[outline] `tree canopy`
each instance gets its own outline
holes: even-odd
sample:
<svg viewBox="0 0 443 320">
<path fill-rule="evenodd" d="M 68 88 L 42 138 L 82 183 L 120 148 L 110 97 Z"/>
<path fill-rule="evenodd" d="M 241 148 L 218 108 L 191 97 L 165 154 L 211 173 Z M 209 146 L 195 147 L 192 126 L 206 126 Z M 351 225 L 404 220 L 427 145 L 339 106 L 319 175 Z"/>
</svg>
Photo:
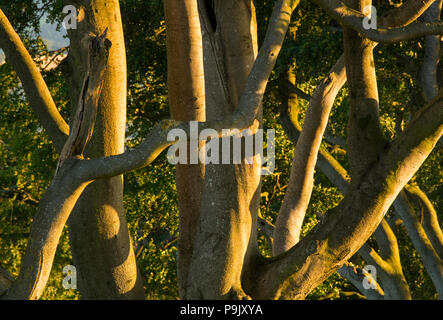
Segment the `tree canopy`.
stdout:
<svg viewBox="0 0 443 320">
<path fill-rule="evenodd" d="M 259 221 L 273 227 L 289 186 L 293 152 L 297 137 L 291 136 L 287 129 L 287 120 L 302 129 L 310 99 L 315 95 L 315 90 L 344 52 L 343 44 L 346 33 L 331 14 L 317 4 L 323 1 L 301 1 L 294 12 L 278 59 L 267 86 L 263 102 L 263 127 L 276 129 L 275 172 L 262 177 L 260 197 Z M 0 68 L 0 264 L 16 278 L 20 268 L 34 214 L 55 173 L 58 157 L 55 147 L 30 107 L 17 74 L 7 60 Z M 138 265 L 148 299 L 175 299 L 179 297 L 176 265 L 179 228 L 177 194 L 174 168 L 163 153 L 148 167 L 124 174 L 124 205 Z M 166 28 L 163 1 L 120 0 L 127 59 L 127 115 L 125 149 L 137 147 L 160 120 L 170 119 L 168 104 Z M 380 101 L 379 110 L 382 138 L 390 142 L 399 137 L 420 107 L 428 102 L 421 72 L 425 60 L 426 36 L 392 43 L 380 43 L 373 49 Z M 64 60 L 55 68 L 47 70 L 43 58 L 66 54 L 66 48 L 50 52 L 40 36 L 40 20 L 43 15 L 63 29 L 63 0 L 16 0 L 12 6 L 9 1 L 0 1 L 0 6 L 21 38 L 42 73 L 60 113 L 67 120 L 71 115 L 69 73 Z M 395 207 L 390 207 L 386 219 L 397 241 L 402 270 L 413 299 L 437 299 L 437 291 L 409 234 L 404 220 L 395 215 Z M 426 225 L 427 205 L 420 201 L 414 190 L 424 193 L 441 221 L 443 209 L 442 168 L 442 150 L 440 141 L 409 183 L 408 192 L 420 224 Z M 320 150 L 320 155 L 332 157 L 343 170 L 350 171 L 349 154 L 346 146 L 351 99 L 347 83 L 338 93 L 333 104 Z M 312 195 L 300 233 L 300 238 L 305 237 L 323 218 L 324 214 L 337 206 L 343 199 L 344 190 L 317 166 L 315 171 Z M 67 227 L 59 242 L 50 278 L 42 299 L 79 299 L 79 290 L 62 288 L 63 268 L 72 263 Z M 335 272 L 308 295 L 306 299 L 361 299 L 366 297 L 351 282 Z M 255 1 L 257 17 L 259 48 L 262 45 L 275 1 Z M 371 246 L 383 258 L 387 258 L 374 234 L 366 244 L 369 248 L 367 254 L 357 254 L 350 260 L 355 268 L 363 268 L 378 261 L 369 261 Z M 265 225 L 259 226 L 258 244 L 261 254 L 266 257 L 273 256 Z M 373 1 L 378 13 L 382 13 L 401 5 L 402 1 Z M 443 74 L 438 64 L 438 86 L 442 88 Z M 379 271 L 377 280 L 383 279 Z"/>
</svg>

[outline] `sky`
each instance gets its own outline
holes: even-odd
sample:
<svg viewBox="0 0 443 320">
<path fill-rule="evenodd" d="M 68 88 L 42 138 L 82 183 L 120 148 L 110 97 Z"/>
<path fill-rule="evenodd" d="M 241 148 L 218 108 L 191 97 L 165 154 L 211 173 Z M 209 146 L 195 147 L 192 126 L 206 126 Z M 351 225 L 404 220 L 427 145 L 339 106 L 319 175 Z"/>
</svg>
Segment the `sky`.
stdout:
<svg viewBox="0 0 443 320">
<path fill-rule="evenodd" d="M 69 45 L 69 40 L 63 37 L 66 33 L 65 29 L 61 28 L 60 32 L 56 30 L 56 24 L 50 24 L 46 23 L 46 16 L 43 16 L 40 21 L 41 31 L 40 35 L 48 47 L 49 50 L 55 50 Z M 4 53 L 0 49 L 0 65 L 4 60 Z"/>
<path fill-rule="evenodd" d="M 45 22 L 45 17 L 40 20 L 41 30 L 40 36 L 41 36 L 50 50 L 55 50 L 69 45 L 69 40 L 63 36 L 67 34 L 65 30 L 62 26 L 59 32 L 56 29 L 56 24 L 49 24 Z"/>
</svg>

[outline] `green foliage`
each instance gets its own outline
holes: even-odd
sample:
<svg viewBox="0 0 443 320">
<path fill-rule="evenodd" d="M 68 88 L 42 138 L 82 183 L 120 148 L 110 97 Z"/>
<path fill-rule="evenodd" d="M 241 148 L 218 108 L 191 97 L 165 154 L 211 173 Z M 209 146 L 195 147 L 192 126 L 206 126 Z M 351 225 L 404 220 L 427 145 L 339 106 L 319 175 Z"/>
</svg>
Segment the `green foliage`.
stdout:
<svg viewBox="0 0 443 320">
<path fill-rule="evenodd" d="M 0 188 L 0 265 L 17 275 L 33 216 L 38 204 L 53 175 L 57 157 L 49 140 L 39 124 L 24 96 L 19 80 L 9 65 L 5 64 L 0 67 Z M 294 147 L 279 124 L 279 108 L 278 79 L 293 65 L 298 88 L 310 94 L 343 52 L 341 31 L 336 23 L 310 1 L 302 1 L 293 18 L 290 29 L 267 91 L 264 103 L 264 128 L 276 129 L 276 167 L 274 173 L 263 177 L 260 216 L 274 223 L 288 183 Z M 143 279 L 148 299 L 174 299 L 178 298 L 176 264 L 178 221 L 178 213 L 173 167 L 167 163 L 166 156 L 162 155 L 148 168 L 126 174 L 124 203 L 131 233 L 137 252 L 137 260 Z M 137 145 L 155 123 L 170 116 L 167 101 L 167 75 L 165 27 L 162 0 L 120 0 L 124 26 L 128 67 L 128 96 L 127 149 Z M 379 45 L 375 50 L 380 96 L 381 123 L 387 139 L 393 139 L 397 134 L 395 123 L 400 116 L 406 124 L 414 110 L 424 104 L 415 74 L 423 56 L 420 42 L 407 42 L 389 46 Z M 38 6 L 35 1 L 25 0 L 14 1 L 14 7 L 8 1 L 0 0 L 0 6 L 11 21 L 34 57 L 50 55 L 47 49 L 38 35 L 41 16 L 46 12 L 50 21 L 61 23 L 63 0 L 42 0 Z M 435 299 L 435 291 L 417 254 L 403 228 L 399 227 L 395 232 L 398 238 L 404 272 L 414 299 Z M 322 173 L 316 171 L 312 198 L 302 231 L 302 237 L 319 222 L 315 212 L 324 213 L 337 205 L 343 197 Z M 437 148 L 430 156 L 417 174 L 415 181 L 428 195 L 438 212 L 442 212 L 442 150 Z M 64 290 L 61 285 L 63 267 L 71 263 L 68 236 L 66 231 L 62 237 L 44 299 L 75 299 L 80 296 L 77 290 Z M 62 115 L 69 120 L 69 103 L 66 80 L 60 67 L 43 73 Z M 309 295 L 308 299 L 353 299 L 342 292 L 358 291 L 335 273 Z M 331 113 L 328 130 L 335 135 L 346 138 L 348 103 L 346 86 L 339 94 Z M 274 1 L 256 1 L 260 42 L 262 42 Z M 332 153 L 343 166 L 347 167 L 346 153 L 326 141 L 321 147 Z M 260 237 L 259 245 L 263 254 L 269 256 L 270 252 L 265 239 Z M 308 102 L 300 99 L 301 125 Z M 379 1 L 377 7 L 381 13 L 387 4 Z"/>
</svg>

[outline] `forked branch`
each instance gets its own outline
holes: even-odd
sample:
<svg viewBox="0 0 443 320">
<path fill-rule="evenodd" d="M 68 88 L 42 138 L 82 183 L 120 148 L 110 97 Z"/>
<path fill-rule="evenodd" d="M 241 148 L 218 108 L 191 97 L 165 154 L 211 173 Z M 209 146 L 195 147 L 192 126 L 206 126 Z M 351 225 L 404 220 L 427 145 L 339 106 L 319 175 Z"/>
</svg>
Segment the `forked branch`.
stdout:
<svg viewBox="0 0 443 320">
<path fill-rule="evenodd" d="M 95 37 L 88 37 L 87 42 L 89 48 L 88 61 L 88 71 L 85 77 L 84 86 L 80 97 L 81 111 L 77 113 L 73 126 L 77 130 L 72 130 L 63 150 L 56 174 L 45 194 L 34 217 L 26 250 L 17 280 L 13 282 L 12 287 L 3 298 L 8 299 L 39 299 L 42 294 L 48 280 L 57 246 L 65 224 L 74 206 L 84 189 L 92 181 L 82 181 L 76 173 L 76 165 L 82 157 L 82 153 L 92 133 L 103 80 L 103 73 L 106 67 L 110 43 L 106 38 L 106 31 L 103 35 Z"/>
<path fill-rule="evenodd" d="M 373 41 L 383 43 L 392 43 L 414 39 L 426 35 L 436 35 L 443 34 L 443 23 L 439 22 L 429 22 L 413 23 L 403 27 L 387 28 L 382 27 L 377 29 L 368 29 L 364 27 L 364 20 L 366 17 L 361 13 L 348 7 L 342 2 L 338 0 L 313 0 L 319 5 L 331 16 L 343 25 L 356 31 Z M 413 13 L 412 17 L 417 17 L 422 9 L 425 5 L 417 7 L 421 10 L 413 11 L 408 9 L 406 13 Z M 403 22 L 409 22 L 406 18 Z M 425 1 L 426 6 L 429 3 Z"/>
</svg>

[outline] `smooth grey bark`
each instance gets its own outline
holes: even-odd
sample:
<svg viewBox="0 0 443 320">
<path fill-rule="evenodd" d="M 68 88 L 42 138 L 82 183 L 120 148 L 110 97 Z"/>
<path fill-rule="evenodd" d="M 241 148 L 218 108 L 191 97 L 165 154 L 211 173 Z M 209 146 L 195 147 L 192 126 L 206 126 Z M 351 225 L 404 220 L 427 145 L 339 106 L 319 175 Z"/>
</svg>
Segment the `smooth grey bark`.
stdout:
<svg viewBox="0 0 443 320">
<path fill-rule="evenodd" d="M 443 133 L 442 94 L 438 98 L 421 110 L 401 136 L 388 146 L 375 164 L 366 171 L 365 178 L 358 184 L 352 183 L 343 202 L 323 219 L 322 223 L 311 233 L 294 247 L 284 254 L 271 259 L 264 259 L 257 257 L 257 269 L 249 268 L 247 289 L 253 297 L 277 298 L 286 294 L 286 289 L 298 288 L 287 297 L 299 298 L 304 296 L 354 254 L 375 229 L 386 211 L 397 195 L 423 162 Z M 238 108 L 223 120 L 205 123 L 202 127 L 215 128 L 219 135 L 222 128 L 248 127 L 255 122 L 267 82 L 287 29 L 290 15 L 297 1 L 278 1 L 270 23 L 271 27 L 245 86 L 244 92 L 240 98 Z M 154 128 L 148 138 L 140 147 L 120 155 L 96 159 L 76 161 L 76 176 L 83 181 L 112 176 L 145 165 L 151 161 L 167 146 L 171 144 L 166 141 L 165 131 L 173 127 L 182 127 L 187 130 L 186 125 L 173 121 L 163 122 Z M 257 282 L 251 285 L 253 279 Z"/>
<path fill-rule="evenodd" d="M 357 32 L 370 40 L 381 43 L 392 43 L 409 40 L 422 36 L 429 35 L 437 35 L 443 33 L 443 23 L 439 22 L 415 22 L 403 27 L 386 28 L 384 25 L 377 29 L 368 29 L 364 28 L 363 20 L 366 18 L 361 12 L 361 10 L 356 10 L 350 6 L 347 6 L 339 0 L 313 0 L 319 5 L 332 17 L 345 26 Z M 433 3 L 430 1 L 420 1 L 422 2 L 416 6 L 421 9 Z M 418 10 L 414 12 L 408 8 L 405 9 L 405 15 L 411 12 L 417 17 L 421 14 Z M 399 20 L 403 18 L 402 16 Z"/>
<path fill-rule="evenodd" d="M 366 279 L 376 283 L 376 290 L 364 288 L 362 280 L 367 276 L 363 271 L 353 267 L 348 264 L 344 264 L 337 272 L 348 280 L 358 288 L 360 292 L 370 299 L 378 300 L 381 299 L 410 299 L 409 289 L 402 273 L 401 265 L 398 256 L 398 249 L 395 236 L 388 227 L 381 228 L 379 225 L 376 232 L 379 235 L 377 241 L 381 247 L 392 247 L 389 257 L 393 258 L 384 260 L 374 252 L 369 256 L 365 250 L 365 245 L 358 252 L 364 256 L 365 260 L 377 265 L 378 269 L 383 268 L 386 270 L 383 275 L 383 286 L 386 282 L 388 292 L 384 293 L 377 282 L 373 279 Z M 300 135 L 301 127 L 296 116 L 296 104 L 293 100 L 296 98 L 291 96 L 292 89 L 286 88 L 295 86 L 293 81 L 288 81 L 281 92 L 283 102 L 280 109 L 280 119 L 284 129 L 295 146 Z M 349 184 L 349 178 L 345 169 L 326 151 L 320 149 L 316 165 L 328 178 L 335 185 L 345 194 Z M 343 59 L 340 67 L 345 69 Z M 372 255 L 376 255 L 378 259 L 371 259 Z M 377 264 L 375 262 L 382 262 Z"/>
<path fill-rule="evenodd" d="M 411 240 L 414 246 L 419 254 L 424 266 L 434 285 L 440 298 L 443 296 L 443 262 L 429 240 L 423 227 L 417 217 L 414 209 L 408 198 L 407 193 L 403 191 L 399 194 L 399 198 L 393 203 L 397 213 L 401 218 Z"/>
<path fill-rule="evenodd" d="M 117 176 L 106 179 L 100 179 L 88 186 L 79 199 L 68 222 L 73 264 L 77 267 L 79 289 L 83 299 L 141 299 L 145 296 L 140 275 L 137 269 L 136 262 L 123 205 L 123 176 Z M 103 88 L 93 136 L 85 151 L 85 156 L 92 158 L 121 154 L 124 150 L 126 114 L 126 54 L 118 0 L 97 0 L 89 1 L 79 0 L 73 1 L 65 0 L 65 4 L 72 4 L 78 9 L 78 18 L 77 29 L 70 29 L 68 33 L 71 43 L 68 58 L 72 111 L 75 115 L 76 102 L 85 72 L 84 50 L 78 45 L 84 36 L 90 32 L 100 34 L 108 27 L 108 38 L 113 44 L 109 54 L 108 68 L 105 74 Z"/>
<path fill-rule="evenodd" d="M 56 249 L 64 227 L 69 216 L 75 204 L 83 191 L 90 181 L 82 180 L 75 173 L 76 164 L 83 158 L 83 152 L 92 135 L 98 107 L 98 103 L 103 87 L 103 76 L 106 69 L 111 43 L 106 37 L 106 32 L 100 36 L 88 36 L 81 42 L 87 53 L 87 69 L 80 94 L 78 112 L 73 120 L 71 132 L 62 150 L 55 176 L 40 203 L 37 212 L 34 216 L 25 254 L 22 261 L 18 278 L 13 282 L 12 287 L 2 299 L 39 299 L 42 295 L 51 271 Z"/>
<path fill-rule="evenodd" d="M 438 94 L 437 71 L 440 55 L 440 47 L 441 35 L 429 35 L 425 37 L 423 62 L 419 73 L 419 77 L 423 95 L 426 101 L 429 101 Z M 440 16 L 442 5 L 442 0 L 436 0 L 425 12 L 422 17 L 425 22 L 436 22 L 440 20 Z"/>
<path fill-rule="evenodd" d="M 205 79 L 203 63 L 203 47 L 201 30 L 197 4 L 197 0 L 175 1 L 168 0 L 164 1 L 167 41 L 168 71 L 168 96 L 171 116 L 173 120 L 190 121 L 205 121 Z M 188 144 L 187 164 L 176 164 L 176 184 L 178 200 L 179 218 L 179 231 L 177 265 L 179 294 L 181 298 L 185 298 L 189 266 L 191 262 L 195 235 L 200 212 L 205 167 L 203 163 L 191 164 L 191 153 L 199 152 L 193 148 L 191 143 Z M 205 145 L 201 140 L 196 146 L 199 150 Z"/>
<path fill-rule="evenodd" d="M 392 230 L 386 220 L 384 218 L 374 233 L 380 253 L 378 254 L 366 244 L 359 250 L 360 255 L 369 263 L 376 266 L 378 274 L 380 274 L 381 282 L 383 285 L 385 300 L 412 300 L 410 291 L 402 270 L 398 245 L 397 240 Z"/>
<path fill-rule="evenodd" d="M 336 96 L 346 81 L 346 74 L 344 66 L 344 60 L 340 58 L 322 82 L 318 85 L 311 99 L 306 113 L 304 125 L 295 147 L 290 177 L 286 193 L 276 221 L 276 227 L 274 233 L 273 254 L 277 255 L 286 251 L 299 241 L 299 235 L 307 208 L 310 201 L 314 177 L 314 170 L 317 160 L 317 156 L 327 124 L 330 110 L 331 110 Z"/>
<path fill-rule="evenodd" d="M 422 214 L 422 224 L 428 238 L 432 245 L 432 246 L 440 258 L 443 259 L 443 233 L 441 229 L 436 210 L 427 196 L 417 185 L 408 185 L 406 188 L 406 193 L 411 200 L 411 202 L 415 204 L 415 208 Z"/>
<path fill-rule="evenodd" d="M 241 164 L 233 164 L 232 148 L 229 152 L 230 164 L 206 164 L 204 185 L 200 219 L 198 223 L 196 239 L 188 282 L 188 290 L 186 298 L 201 298 L 205 299 L 230 298 L 240 299 L 245 296 L 241 284 L 242 267 L 247 261 L 247 254 L 249 243 L 255 244 L 256 217 L 259 205 L 260 163 L 255 155 L 252 164 L 245 163 L 245 156 L 241 155 Z M 207 120 L 221 120 L 233 112 L 237 106 L 257 54 L 257 38 L 255 8 L 252 0 L 242 1 L 214 1 L 213 7 L 206 6 L 203 2 L 199 2 L 204 44 L 205 65 L 206 115 Z M 244 143 L 243 139 L 233 137 L 229 139 L 233 145 L 237 142 Z M 261 110 L 259 110 L 254 118 L 261 124 Z M 219 156 L 220 160 L 227 156 L 223 150 Z M 210 252 L 220 252 L 220 255 L 214 255 Z M 222 139 L 217 142 L 222 146 Z"/>
<path fill-rule="evenodd" d="M 368 272 L 363 269 L 354 267 L 354 266 L 346 262 L 337 272 L 343 277 L 349 281 L 365 296 L 370 300 L 383 300 L 385 296 L 384 291 L 372 276 Z M 369 289 L 362 284 L 367 280 L 367 283 L 372 285 Z M 374 288 L 372 286 L 376 287 Z"/>
</svg>

